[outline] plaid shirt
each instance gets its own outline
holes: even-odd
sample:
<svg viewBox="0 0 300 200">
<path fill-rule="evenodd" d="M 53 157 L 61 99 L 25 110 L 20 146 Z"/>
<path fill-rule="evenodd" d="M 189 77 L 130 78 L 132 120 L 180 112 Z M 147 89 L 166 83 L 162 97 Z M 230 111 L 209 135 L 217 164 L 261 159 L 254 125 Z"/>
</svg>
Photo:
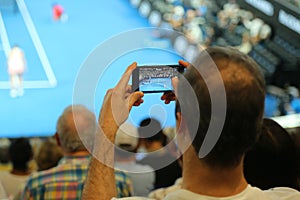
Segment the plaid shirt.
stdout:
<svg viewBox="0 0 300 200">
<path fill-rule="evenodd" d="M 90 156 L 82 156 L 80 157 L 63 157 L 60 161 L 57 167 L 52 168 L 48 170 L 35 173 L 29 178 L 23 192 L 21 199 L 23 200 L 27 199 L 34 200 L 39 200 L 43 199 L 45 200 L 64 199 L 68 200 L 75 199 L 80 199 L 83 187 L 83 185 L 87 175 L 90 158 Z M 126 197 L 132 195 L 132 186 L 131 181 L 126 174 L 122 172 L 116 171 L 115 174 L 117 188 L 117 192 L 119 197 Z"/>
</svg>

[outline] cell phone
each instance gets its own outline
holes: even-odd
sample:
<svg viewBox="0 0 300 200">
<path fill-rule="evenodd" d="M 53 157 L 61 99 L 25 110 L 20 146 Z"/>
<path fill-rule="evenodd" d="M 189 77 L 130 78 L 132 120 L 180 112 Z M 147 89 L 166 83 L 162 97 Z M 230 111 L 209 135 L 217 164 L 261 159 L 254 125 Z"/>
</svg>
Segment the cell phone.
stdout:
<svg viewBox="0 0 300 200">
<path fill-rule="evenodd" d="M 179 65 L 146 65 L 144 66 L 137 66 L 137 68 L 133 71 L 132 78 L 132 87 L 133 91 L 141 91 L 145 93 L 157 93 L 164 92 L 173 91 L 173 89 L 171 79 L 176 76 L 178 76 L 179 73 L 183 73 L 185 68 L 183 66 Z"/>
</svg>

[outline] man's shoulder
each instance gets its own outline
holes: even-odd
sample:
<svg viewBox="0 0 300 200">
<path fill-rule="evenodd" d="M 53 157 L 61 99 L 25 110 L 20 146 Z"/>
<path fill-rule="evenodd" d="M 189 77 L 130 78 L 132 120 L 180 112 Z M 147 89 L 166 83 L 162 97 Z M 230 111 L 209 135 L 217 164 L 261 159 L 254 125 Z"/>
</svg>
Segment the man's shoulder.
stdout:
<svg viewBox="0 0 300 200">
<path fill-rule="evenodd" d="M 53 168 L 50 169 L 42 171 L 37 171 L 32 173 L 28 179 L 28 183 L 31 184 L 33 184 L 35 182 L 40 182 L 40 180 L 48 176 L 51 176 L 53 173 Z"/>
<path fill-rule="evenodd" d="M 33 173 L 29 176 L 26 186 L 29 188 L 32 188 L 37 187 L 41 185 L 45 184 L 45 182 L 50 180 L 51 178 L 52 180 L 54 175 L 56 171 L 55 167 L 50 169 L 42 171 L 38 171 Z"/>
<path fill-rule="evenodd" d="M 296 190 L 289 188 L 275 188 L 268 190 L 264 190 L 264 191 L 260 189 L 249 185 L 244 191 L 236 195 L 230 196 L 225 199 L 236 200 L 242 199 L 246 200 L 250 200 L 254 199 L 259 200 L 279 200 L 277 199 L 284 200 L 299 200 L 300 198 L 300 192 Z M 174 192 L 172 192 L 165 197 L 164 200 L 191 200 L 195 199 L 199 200 L 204 199 L 202 200 L 211 199 L 209 200 L 219 199 L 216 197 L 214 197 L 197 194 L 187 190 L 181 189 L 178 190 Z"/>
<path fill-rule="evenodd" d="M 37 187 L 37 186 L 45 184 L 45 183 L 54 182 L 58 180 L 64 180 L 69 178 L 67 177 L 70 177 L 75 178 L 74 173 L 81 176 L 85 176 L 87 173 L 88 169 L 88 165 L 84 165 L 80 166 L 65 164 L 61 164 L 57 166 L 46 170 L 33 173 L 29 178 L 27 184 L 30 187 Z"/>
<path fill-rule="evenodd" d="M 87 171 L 79 171 L 75 173 L 76 170 L 72 172 L 64 171 L 66 170 L 61 171 L 60 168 L 52 168 L 52 169 L 35 173 L 29 178 L 22 194 L 22 199 L 60 199 L 66 196 L 71 197 L 75 197 L 72 199 L 77 199 L 80 197 Z"/>
<path fill-rule="evenodd" d="M 266 190 L 263 192 L 273 200 L 277 199 L 284 200 L 299 200 L 300 198 L 300 192 L 294 189 L 286 187 L 275 187 L 277 188 L 268 189 L 270 190 Z"/>
<path fill-rule="evenodd" d="M 261 190 L 258 188 L 250 186 L 248 186 L 244 191 L 236 195 L 229 197 L 225 198 L 228 200 L 239 200 L 241 199 L 246 200 L 250 200 L 254 199 L 259 200 L 279 200 L 277 199 L 284 200 L 299 200 L 300 198 L 300 192 L 296 190 L 290 188 L 284 187 L 275 188 L 268 190 Z M 187 190 L 183 189 L 179 189 L 177 190 L 172 192 L 168 194 L 162 199 L 167 200 L 201 200 L 201 199 L 205 200 L 209 199 L 210 200 L 215 200 L 219 199 L 218 197 L 214 197 L 197 194 Z M 139 197 L 132 197 L 128 198 L 120 198 L 120 200 L 151 200 L 151 198 Z M 118 200 L 115 198 L 111 200 Z"/>
<path fill-rule="evenodd" d="M 81 193 L 83 183 L 86 178 L 88 170 L 88 164 L 84 163 L 82 164 L 78 164 L 70 162 L 62 162 L 57 166 L 52 168 L 44 171 L 36 172 L 30 176 L 28 180 L 24 190 L 22 199 L 26 199 L 34 195 L 34 199 L 39 199 L 48 196 L 55 197 L 55 199 L 61 199 L 56 197 L 60 197 L 68 193 L 68 196 L 73 196 L 77 198 Z"/>
</svg>

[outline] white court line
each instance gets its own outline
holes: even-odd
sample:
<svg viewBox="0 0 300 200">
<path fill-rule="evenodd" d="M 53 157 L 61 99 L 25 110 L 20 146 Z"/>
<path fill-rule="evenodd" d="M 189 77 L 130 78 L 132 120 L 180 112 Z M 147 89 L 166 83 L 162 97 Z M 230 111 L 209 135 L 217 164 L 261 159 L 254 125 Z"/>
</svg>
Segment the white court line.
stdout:
<svg viewBox="0 0 300 200">
<path fill-rule="evenodd" d="M 18 0 L 15 2 L 17 2 L 19 9 L 22 15 L 27 28 L 30 35 L 32 39 L 34 45 L 36 49 L 47 77 L 49 81 L 50 85 L 50 86 L 54 87 L 57 85 L 57 81 L 55 76 L 53 72 L 46 54 L 39 37 L 34 25 L 32 19 L 26 6 L 24 1 L 22 0 Z"/>
<path fill-rule="evenodd" d="M 0 35 L 2 43 L 3 49 L 5 53 L 6 57 L 7 58 L 11 49 L 11 48 L 8 38 L 5 26 L 3 20 L 1 13 L 1 10 L 0 12 Z"/>
<path fill-rule="evenodd" d="M 44 81 L 40 80 L 42 81 L 36 80 L 38 81 L 23 81 L 23 88 L 27 89 L 50 88 L 54 86 L 52 85 L 51 85 L 49 81 Z M 10 89 L 10 83 L 7 81 L 0 81 L 0 89 Z"/>
</svg>

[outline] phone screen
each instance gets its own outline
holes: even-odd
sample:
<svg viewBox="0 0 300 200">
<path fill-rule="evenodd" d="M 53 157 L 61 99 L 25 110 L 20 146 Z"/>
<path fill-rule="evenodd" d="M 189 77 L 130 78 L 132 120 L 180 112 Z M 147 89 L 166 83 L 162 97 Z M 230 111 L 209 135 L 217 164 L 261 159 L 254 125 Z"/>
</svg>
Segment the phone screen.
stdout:
<svg viewBox="0 0 300 200">
<path fill-rule="evenodd" d="M 133 81 L 133 90 L 136 91 L 141 91 L 145 93 L 153 93 L 160 92 L 173 91 L 172 83 L 171 81 L 172 77 L 178 76 L 178 72 L 179 73 L 183 72 L 183 67 L 179 65 L 158 65 L 156 66 L 139 66 L 134 70 L 132 79 Z"/>
</svg>

